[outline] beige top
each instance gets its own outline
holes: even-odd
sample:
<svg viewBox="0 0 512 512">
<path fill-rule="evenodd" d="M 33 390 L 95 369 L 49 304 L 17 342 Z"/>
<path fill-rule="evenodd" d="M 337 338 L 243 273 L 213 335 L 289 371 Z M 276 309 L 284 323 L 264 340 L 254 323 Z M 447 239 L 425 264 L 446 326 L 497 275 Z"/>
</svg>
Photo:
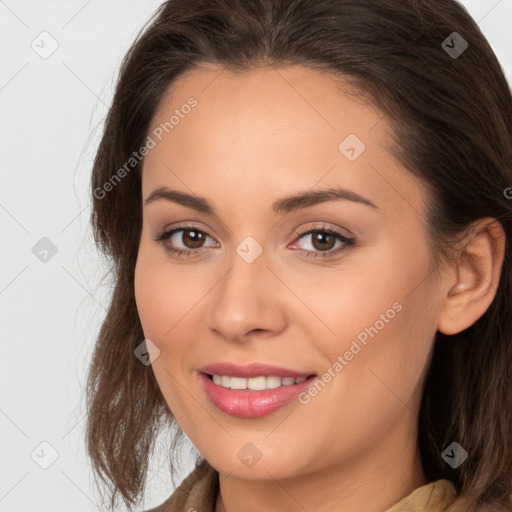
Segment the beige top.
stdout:
<svg viewBox="0 0 512 512">
<path fill-rule="evenodd" d="M 183 481 L 180 485 L 164 503 L 157 507 L 146 512 L 214 512 L 219 488 L 219 477 L 217 471 L 204 459 Z M 467 499 L 457 495 L 455 487 L 449 480 L 441 479 L 416 489 L 385 512 L 411 512 L 415 511 L 428 512 L 467 512 L 469 508 Z M 485 512 L 490 509 L 479 508 L 477 512 Z"/>
</svg>

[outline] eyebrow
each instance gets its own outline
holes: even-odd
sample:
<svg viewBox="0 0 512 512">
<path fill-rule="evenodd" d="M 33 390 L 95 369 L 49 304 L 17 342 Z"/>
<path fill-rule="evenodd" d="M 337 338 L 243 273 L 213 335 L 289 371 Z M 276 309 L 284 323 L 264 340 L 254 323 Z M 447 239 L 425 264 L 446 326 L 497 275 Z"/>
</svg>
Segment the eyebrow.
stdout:
<svg viewBox="0 0 512 512">
<path fill-rule="evenodd" d="M 336 187 L 312 191 L 301 192 L 275 201 L 272 205 L 272 211 L 276 214 L 287 213 L 316 205 L 325 202 L 339 200 L 346 200 L 362 204 L 370 207 L 374 209 L 381 209 L 372 202 L 355 192 L 345 189 Z M 158 200 L 167 200 L 195 210 L 199 212 L 216 215 L 215 209 L 207 199 L 202 197 L 171 189 L 167 187 L 160 187 L 151 192 L 144 202 L 145 206 Z"/>
</svg>

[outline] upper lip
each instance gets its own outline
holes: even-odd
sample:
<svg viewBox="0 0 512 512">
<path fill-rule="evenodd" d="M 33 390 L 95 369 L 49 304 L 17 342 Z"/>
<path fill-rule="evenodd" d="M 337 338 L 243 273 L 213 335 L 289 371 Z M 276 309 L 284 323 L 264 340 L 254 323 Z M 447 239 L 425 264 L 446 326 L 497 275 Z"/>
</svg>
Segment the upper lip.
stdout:
<svg viewBox="0 0 512 512">
<path fill-rule="evenodd" d="M 254 363 L 243 366 L 227 362 L 222 362 L 206 365 L 200 368 L 199 371 L 206 374 L 213 375 L 248 378 L 263 376 L 290 377 L 296 378 L 307 377 L 314 374 L 311 372 L 302 372 L 291 369 L 276 366 L 262 363 Z"/>
</svg>

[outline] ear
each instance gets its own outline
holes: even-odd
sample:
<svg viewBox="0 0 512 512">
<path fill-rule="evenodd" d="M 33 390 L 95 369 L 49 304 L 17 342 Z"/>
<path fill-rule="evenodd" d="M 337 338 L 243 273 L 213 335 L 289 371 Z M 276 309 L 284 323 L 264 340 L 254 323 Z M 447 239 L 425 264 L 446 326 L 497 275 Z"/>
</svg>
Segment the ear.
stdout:
<svg viewBox="0 0 512 512">
<path fill-rule="evenodd" d="M 441 306 L 437 329 L 445 334 L 450 335 L 460 332 L 474 324 L 486 311 L 494 299 L 499 283 L 504 256 L 506 236 L 502 226 L 496 219 L 486 217 L 479 220 L 472 225 L 465 245 L 459 256 L 458 262 L 453 267 L 453 278 L 449 283 L 447 292 Z"/>
</svg>

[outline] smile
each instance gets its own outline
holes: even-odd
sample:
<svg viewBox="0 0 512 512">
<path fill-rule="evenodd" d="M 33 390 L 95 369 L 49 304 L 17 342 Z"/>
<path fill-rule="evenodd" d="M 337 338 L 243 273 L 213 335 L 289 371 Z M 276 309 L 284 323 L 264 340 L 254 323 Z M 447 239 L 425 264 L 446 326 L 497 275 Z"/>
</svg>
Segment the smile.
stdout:
<svg viewBox="0 0 512 512">
<path fill-rule="evenodd" d="M 199 378 L 208 401 L 218 410 L 228 415 L 243 418 L 256 418 L 268 415 L 287 406 L 297 403 L 298 394 L 305 392 L 318 376 L 314 375 L 295 377 L 259 376 L 247 378 L 213 374 L 200 373 Z"/>
</svg>

